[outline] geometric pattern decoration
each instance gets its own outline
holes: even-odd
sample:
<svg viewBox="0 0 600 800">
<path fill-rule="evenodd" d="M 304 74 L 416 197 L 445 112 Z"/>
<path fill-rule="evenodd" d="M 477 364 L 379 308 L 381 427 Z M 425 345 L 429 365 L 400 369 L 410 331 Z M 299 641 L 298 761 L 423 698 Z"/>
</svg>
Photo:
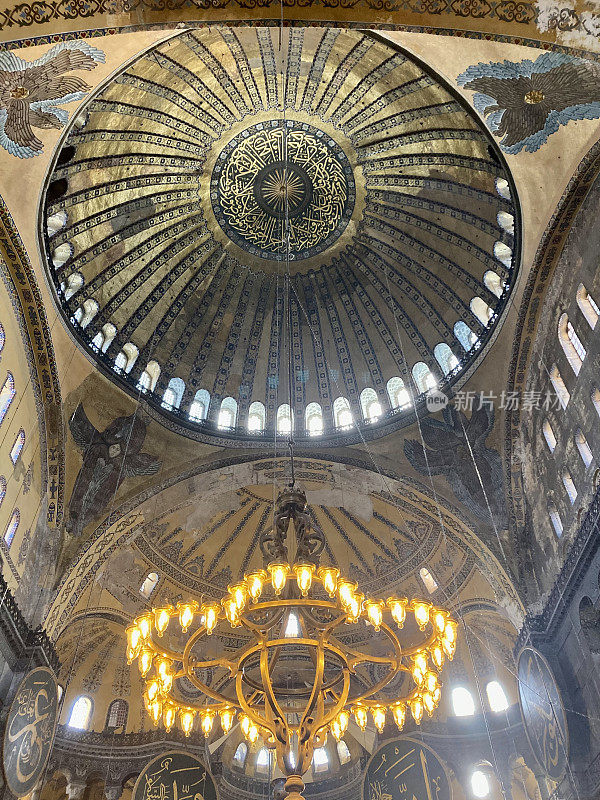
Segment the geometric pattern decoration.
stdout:
<svg viewBox="0 0 600 800">
<path fill-rule="evenodd" d="M 160 371 L 145 397 L 170 423 L 226 443 L 261 439 L 247 430 L 251 402 L 265 405 L 264 440 L 270 442 L 278 405 L 287 401 L 287 381 L 278 382 L 286 362 L 284 320 L 292 326 L 292 404 L 299 437 L 315 444 L 304 428 L 304 408 L 312 401 L 322 406 L 324 436 L 332 430 L 334 399 L 347 398 L 354 421 L 362 420 L 360 392 L 372 387 L 382 408 L 377 422 L 364 425 L 365 435 L 377 435 L 381 426 L 404 424 L 407 414 L 391 407 L 385 386 L 396 375 L 409 385 L 413 364 L 424 363 L 440 384 L 454 381 L 477 360 L 508 298 L 518 270 L 519 216 L 511 179 L 491 135 L 457 94 L 410 55 L 374 35 L 351 30 L 290 27 L 279 46 L 276 29 L 212 27 L 180 34 L 144 53 L 97 91 L 79 113 L 61 147 L 45 190 L 45 247 L 48 270 L 67 319 L 91 356 L 113 379 L 133 394 L 149 361 Z M 281 242 L 285 215 L 277 205 L 286 195 L 291 229 L 290 309 L 284 309 Z M 237 404 L 236 430 L 224 433 L 216 424 L 222 399 L 231 397 Z M 206 419 L 190 419 L 190 407 L 200 389 L 211 397 Z M 442 343 L 458 358 L 448 380 L 434 350 Z M 173 377 L 182 383 L 176 403 L 162 407 L 164 392 Z M 473 333 L 474 346 L 456 334 L 456 322 L 463 321 Z M 281 135 L 289 143 L 288 174 L 281 171 Z M 115 372 L 115 357 L 127 344 L 131 358 Z M 483 281 L 487 272 L 496 275 L 497 291 Z M 471 304 L 476 297 L 487 311 L 484 318 Z M 514 220 L 514 229 L 501 224 L 502 214 Z M 250 157 L 249 176 L 243 174 L 245 159 Z M 500 194 L 497 181 L 510 188 Z M 338 440 L 353 433 L 339 430 Z"/>
</svg>

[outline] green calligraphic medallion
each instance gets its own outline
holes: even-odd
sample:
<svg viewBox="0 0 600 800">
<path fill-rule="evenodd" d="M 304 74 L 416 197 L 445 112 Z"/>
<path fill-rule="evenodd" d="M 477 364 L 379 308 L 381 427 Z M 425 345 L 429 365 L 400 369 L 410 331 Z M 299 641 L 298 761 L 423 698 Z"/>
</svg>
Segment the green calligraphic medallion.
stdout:
<svg viewBox="0 0 600 800">
<path fill-rule="evenodd" d="M 6 782 L 12 793 L 18 797 L 27 796 L 36 785 L 44 770 L 51 750 L 58 714 L 58 686 L 52 670 L 46 667 L 38 667 L 30 672 L 21 682 L 9 711 L 4 737 L 3 766 Z"/>
<path fill-rule="evenodd" d="M 536 758 L 540 765 L 552 779 L 557 780 L 561 778 L 566 768 L 568 748 L 568 732 L 566 716 L 559 690 L 548 662 L 538 651 L 531 647 L 526 647 L 521 651 L 518 661 L 518 676 L 519 698 L 523 722 L 530 745 Z"/>
<path fill-rule="evenodd" d="M 215 783 L 209 771 L 199 759 L 192 755 L 183 751 L 168 751 L 153 759 L 144 767 L 135 784 L 132 795 L 132 800 L 218 800 Z"/>
<path fill-rule="evenodd" d="M 306 123 L 276 120 L 257 124 L 243 131 L 224 148 L 216 162 L 211 177 L 211 201 L 216 220 L 228 237 L 245 251 L 261 258 L 276 260 L 300 260 L 318 255 L 335 243 L 350 221 L 355 205 L 355 184 L 352 168 L 342 148 L 323 131 Z"/>
<path fill-rule="evenodd" d="M 386 742 L 380 747 L 368 762 L 363 783 L 363 800 L 452 800 L 452 792 L 450 780 L 445 764 L 433 750 L 422 742 L 408 737 L 403 737 Z"/>
</svg>

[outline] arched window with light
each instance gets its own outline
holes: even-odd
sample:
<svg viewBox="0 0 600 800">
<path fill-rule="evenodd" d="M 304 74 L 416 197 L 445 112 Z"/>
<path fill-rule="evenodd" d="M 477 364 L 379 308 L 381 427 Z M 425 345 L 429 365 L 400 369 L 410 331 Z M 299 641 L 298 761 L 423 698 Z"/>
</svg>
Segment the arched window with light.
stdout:
<svg viewBox="0 0 600 800">
<path fill-rule="evenodd" d="M 473 795 L 480 800 L 489 797 L 490 791 L 490 784 L 487 775 L 480 768 L 473 771 L 471 778 L 471 787 Z"/>
<path fill-rule="evenodd" d="M 452 689 L 451 698 L 453 711 L 456 717 L 460 717 L 473 716 L 475 713 L 475 705 L 473 697 L 470 691 L 465 687 L 460 686 Z"/>
<path fill-rule="evenodd" d="M 411 401 L 410 394 L 403 381 L 400 377 L 395 376 L 389 379 L 387 383 L 387 390 L 390 402 L 391 408 L 405 408 L 411 405 Z"/>
<path fill-rule="evenodd" d="M 512 250 L 509 246 L 502 242 L 496 241 L 493 248 L 494 255 L 507 269 L 511 269 L 512 263 Z"/>
<path fill-rule="evenodd" d="M 4 476 L 0 476 L 0 506 L 1 506 L 4 500 L 6 494 L 7 482 L 5 477 Z"/>
<path fill-rule="evenodd" d="M 138 390 L 144 393 L 154 390 L 160 375 L 161 369 L 157 361 L 151 360 L 141 374 L 137 386 Z"/>
<path fill-rule="evenodd" d="M 0 322 L 0 351 L 1 353 L 4 348 L 5 342 L 5 332 L 4 328 Z"/>
<path fill-rule="evenodd" d="M 579 427 L 575 432 L 574 437 L 574 442 L 581 458 L 586 468 L 588 468 L 593 460 L 593 454 L 585 436 Z"/>
<path fill-rule="evenodd" d="M 342 766 L 349 762 L 351 759 L 351 754 L 347 744 L 342 738 L 337 744 L 337 750 L 339 761 Z"/>
<path fill-rule="evenodd" d="M 285 403 L 280 405 L 277 411 L 276 426 L 277 433 L 284 434 L 290 433 L 292 431 L 293 423 L 293 413 L 288 403 Z"/>
<path fill-rule="evenodd" d="M 507 710 L 509 705 L 505 692 L 500 682 L 496 680 L 492 680 L 486 684 L 486 691 L 490 709 L 494 712 L 499 712 Z"/>
<path fill-rule="evenodd" d="M 8 372 L 0 393 L 0 423 L 3 421 L 16 393 L 14 379 L 12 373 Z"/>
<path fill-rule="evenodd" d="M 92 711 L 92 701 L 89 697 L 82 695 L 76 699 L 72 707 L 68 722 L 68 726 L 74 729 L 81 730 L 87 730 L 91 721 Z"/>
<path fill-rule="evenodd" d="M 548 420 L 544 420 L 542 427 L 543 434 L 547 445 L 551 453 L 554 453 L 555 447 L 556 449 L 557 440 L 552 427 Z"/>
<path fill-rule="evenodd" d="M 339 396 L 334 402 L 333 407 L 334 424 L 337 428 L 344 429 L 351 427 L 353 424 L 353 419 L 350 404 L 347 398 Z"/>
<path fill-rule="evenodd" d="M 20 511 L 17 509 L 15 509 L 12 514 L 5 530 L 4 537 L 4 542 L 7 548 L 10 548 L 15 535 L 20 523 Z"/>
<path fill-rule="evenodd" d="M 329 759 L 328 754 L 326 748 L 322 747 L 318 747 L 314 750 L 312 762 L 313 770 L 316 773 L 327 771 L 329 763 Z"/>
<path fill-rule="evenodd" d="M 266 422 L 266 413 L 264 404 L 258 401 L 256 401 L 250 404 L 248 415 L 248 430 L 253 433 L 258 433 L 264 431 Z"/>
<path fill-rule="evenodd" d="M 412 373 L 415 384 L 419 393 L 425 393 L 436 388 L 437 384 L 435 377 L 425 362 L 418 362 L 413 366 Z"/>
<path fill-rule="evenodd" d="M 434 349 L 434 355 L 440 366 L 444 374 L 447 375 L 455 369 L 459 364 L 459 360 L 446 343 L 438 343 Z"/>
<path fill-rule="evenodd" d="M 489 270 L 484 273 L 483 282 L 487 289 L 497 297 L 500 298 L 504 291 L 507 284 L 494 270 Z"/>
<path fill-rule="evenodd" d="M 85 329 L 97 314 L 99 309 L 99 303 L 94 299 L 86 299 L 82 305 L 83 314 L 80 323 L 81 328 Z"/>
<path fill-rule="evenodd" d="M 153 592 L 158 582 L 159 578 L 158 574 L 155 572 L 150 572 L 146 577 L 140 587 L 140 593 L 145 599 L 149 599 Z"/>
<path fill-rule="evenodd" d="M 420 577 L 425 587 L 429 594 L 433 594 L 438 588 L 438 584 L 434 578 L 431 573 L 426 567 L 422 567 L 419 571 Z"/>
<path fill-rule="evenodd" d="M 470 303 L 470 308 L 473 313 L 486 328 L 494 313 L 493 309 L 481 298 L 477 296 L 472 299 Z"/>
<path fill-rule="evenodd" d="M 510 200 L 511 196 L 510 187 L 508 182 L 505 178 L 497 177 L 495 181 L 496 189 L 498 195 L 505 199 Z"/>
<path fill-rule="evenodd" d="M 120 698 L 112 701 L 108 709 L 105 729 L 112 730 L 122 728 L 124 732 L 127 723 L 128 711 L 128 702 Z"/>
<path fill-rule="evenodd" d="M 478 337 L 464 321 L 460 320 L 454 324 L 454 334 L 466 352 L 469 352 L 478 341 Z"/>
<path fill-rule="evenodd" d="M 248 748 L 246 742 L 240 742 L 237 747 L 233 759 L 234 763 L 240 768 L 243 768 L 245 764 L 248 752 Z"/>
<path fill-rule="evenodd" d="M 577 498 L 577 490 L 571 475 L 568 470 L 564 470 L 561 476 L 561 478 L 571 505 L 573 505 Z"/>
<path fill-rule="evenodd" d="M 361 392 L 360 401 L 363 417 L 366 421 L 373 422 L 377 421 L 382 414 L 382 409 L 377 394 L 373 388 L 366 388 Z"/>
<path fill-rule="evenodd" d="M 210 393 L 205 389 L 200 389 L 195 394 L 194 399 L 191 403 L 188 416 L 191 421 L 198 422 L 206 419 L 207 414 L 210 402 Z"/>
<path fill-rule="evenodd" d="M 312 402 L 307 405 L 305 412 L 305 426 L 310 436 L 315 436 L 323 434 L 323 415 L 321 405 L 315 402 Z"/>
<path fill-rule="evenodd" d="M 506 211 L 499 211 L 497 214 L 497 221 L 501 228 L 511 235 L 514 235 L 514 216 Z"/>
<path fill-rule="evenodd" d="M 600 315 L 600 309 L 593 298 L 588 292 L 583 284 L 579 284 L 576 295 L 576 301 L 584 317 L 592 330 L 595 329 L 596 324 Z"/>
<path fill-rule="evenodd" d="M 270 771 L 271 761 L 270 751 L 264 747 L 259 750 L 256 761 L 256 769 L 257 773 L 267 774 Z"/>
<path fill-rule="evenodd" d="M 559 319 L 558 328 L 558 335 L 559 341 L 567 359 L 575 375 L 579 374 L 581 367 L 586 356 L 586 351 L 566 314 L 564 312 Z"/>
<path fill-rule="evenodd" d="M 562 537 L 563 530 L 563 526 L 561 518 L 559 513 L 556 507 L 552 502 L 548 506 L 548 511 L 549 517 L 555 533 L 558 538 Z"/>
<path fill-rule="evenodd" d="M 122 371 L 128 374 L 132 369 L 139 354 L 138 348 L 133 343 L 129 342 L 123 345 L 123 349 L 116 356 L 114 364 L 114 369 L 117 371 Z"/>
<path fill-rule="evenodd" d="M 64 292 L 65 299 L 68 300 L 76 294 L 82 287 L 84 283 L 83 276 L 79 273 L 75 272 L 70 275 L 65 282 L 61 284 L 62 291 Z"/>
<path fill-rule="evenodd" d="M 14 442 L 10 452 L 10 457 L 13 464 L 15 466 L 20 456 L 25 444 L 25 433 L 23 429 L 20 429 Z"/>
<path fill-rule="evenodd" d="M 227 397 L 222 400 L 219 412 L 217 423 L 218 428 L 226 430 L 235 428 L 237 417 L 237 401 L 232 397 Z"/>
<path fill-rule="evenodd" d="M 169 410 L 179 409 L 185 390 L 185 383 L 180 377 L 175 377 L 170 379 L 167 387 L 164 392 L 161 406 Z"/>
</svg>

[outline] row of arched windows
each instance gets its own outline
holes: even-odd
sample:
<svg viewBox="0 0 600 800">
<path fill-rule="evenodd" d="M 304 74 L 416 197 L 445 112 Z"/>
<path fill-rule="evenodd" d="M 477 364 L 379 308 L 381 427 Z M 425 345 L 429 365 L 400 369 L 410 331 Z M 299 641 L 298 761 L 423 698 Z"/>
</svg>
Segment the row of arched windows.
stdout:
<svg viewBox="0 0 600 800">
<path fill-rule="evenodd" d="M 572 322 L 566 313 L 562 313 L 558 322 L 557 336 L 566 358 L 575 376 L 578 376 L 587 354 L 586 350 Z M 579 284 L 576 293 L 576 302 L 584 318 L 593 331 L 600 316 L 600 309 L 583 284 Z M 553 364 L 548 374 L 562 410 L 566 409 L 570 399 L 570 394 L 556 364 Z M 573 435 L 573 441 L 586 470 L 593 461 L 593 453 L 582 430 L 578 427 Z M 574 505 L 578 495 L 576 486 L 569 470 L 564 468 L 559 475 L 570 504 Z M 561 536 L 564 528 L 560 514 L 556 505 L 551 501 L 548 505 L 549 518 L 557 537 Z M 557 437 L 548 419 L 543 419 L 542 432 L 550 453 L 554 453 L 557 443 Z M 600 416 L 600 390 L 594 387 L 591 394 L 591 398 L 596 410 Z"/>
<path fill-rule="evenodd" d="M 452 689 L 451 696 L 452 709 L 455 716 L 460 717 L 474 716 L 476 710 L 474 697 L 470 690 L 463 686 L 457 686 Z M 486 688 L 487 699 L 489 707 L 492 712 L 499 712 L 506 711 L 509 706 L 508 700 L 502 684 L 497 680 L 492 680 L 487 683 Z"/>
<path fill-rule="evenodd" d="M 266 748 L 261 748 L 256 755 L 255 768 L 257 774 L 270 774 L 274 764 L 272 751 Z M 319 747 L 314 750 L 312 762 L 313 772 L 318 773 L 328 770 L 330 763 L 330 754 L 327 747 Z M 240 769 L 246 769 L 249 751 L 248 745 L 244 742 L 240 742 L 237 747 L 233 759 L 234 764 Z M 342 738 L 340 741 L 335 743 L 337 756 L 341 766 L 346 765 L 351 759 L 351 754 L 347 744 Z M 290 766 L 295 767 L 294 762 Z M 291 752 L 293 762 L 293 751 L 292 754 Z"/>
<path fill-rule="evenodd" d="M 69 727 L 79 730 L 88 730 L 91 722 L 93 711 L 93 702 L 91 698 L 85 695 L 81 695 L 75 701 L 72 706 L 67 723 Z M 105 730 L 115 731 L 119 729 L 125 730 L 128 714 L 128 703 L 123 699 L 119 698 L 112 701 L 108 709 L 105 725 Z"/>
</svg>

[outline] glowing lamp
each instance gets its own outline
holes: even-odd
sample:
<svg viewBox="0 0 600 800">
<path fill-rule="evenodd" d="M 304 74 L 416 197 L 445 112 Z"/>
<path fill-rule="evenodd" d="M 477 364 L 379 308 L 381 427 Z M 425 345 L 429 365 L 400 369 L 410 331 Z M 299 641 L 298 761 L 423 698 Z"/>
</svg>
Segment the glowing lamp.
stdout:
<svg viewBox="0 0 600 800">
<path fill-rule="evenodd" d="M 438 685 L 438 679 L 436 673 L 432 672 L 433 671 L 428 671 L 425 675 L 425 687 L 428 693 L 433 693 Z"/>
<path fill-rule="evenodd" d="M 340 602 L 344 610 L 348 611 L 352 602 L 352 600 L 357 589 L 357 584 L 347 580 L 343 580 L 338 583 L 337 589 Z"/>
<path fill-rule="evenodd" d="M 235 627 L 239 625 L 239 608 L 234 595 L 230 595 L 222 601 L 226 617 L 231 626 Z"/>
<path fill-rule="evenodd" d="M 375 631 L 379 631 L 383 620 L 383 611 L 384 605 L 383 601 L 370 599 L 365 602 L 365 606 L 364 606 L 368 619 L 368 620 L 375 630 Z"/>
<path fill-rule="evenodd" d="M 253 602 L 257 602 L 262 593 L 264 583 L 268 578 L 267 572 L 264 570 L 259 570 L 249 574 L 245 578 L 248 593 Z"/>
<path fill-rule="evenodd" d="M 313 576 L 316 567 L 312 564 L 296 564 L 293 568 L 294 574 L 295 574 L 298 587 L 302 596 L 306 597 L 312 584 Z"/>
<path fill-rule="evenodd" d="M 240 718 L 240 727 L 244 736 L 244 737 L 248 738 L 248 734 L 250 729 L 251 723 L 252 725 L 250 718 L 246 715 L 241 715 Z"/>
<path fill-rule="evenodd" d="M 340 741 L 347 729 L 349 722 L 349 714 L 345 711 L 341 711 L 338 715 L 332 722 L 330 725 L 330 730 L 336 741 Z"/>
<path fill-rule="evenodd" d="M 365 730 L 368 722 L 368 714 L 367 709 L 364 705 L 357 704 L 352 707 L 352 712 L 354 716 L 357 726 L 363 731 Z"/>
<path fill-rule="evenodd" d="M 436 707 L 439 703 L 441 698 L 441 688 L 438 686 L 433 693 L 433 699 L 435 703 Z"/>
<path fill-rule="evenodd" d="M 335 594 L 340 573 L 340 572 L 337 568 L 327 567 L 322 567 L 318 569 L 317 574 L 318 578 L 322 581 L 323 586 L 328 595 L 332 598 Z"/>
<path fill-rule="evenodd" d="M 288 575 L 289 568 L 287 564 L 279 563 L 273 563 L 268 565 L 268 568 L 271 578 L 272 585 L 276 595 L 280 595 L 285 587 Z"/>
<path fill-rule="evenodd" d="M 194 722 L 194 712 L 190 709 L 182 709 L 180 712 L 180 721 L 181 727 L 186 737 L 190 735 L 192 731 Z"/>
<path fill-rule="evenodd" d="M 220 608 L 218 604 L 214 603 L 209 603 L 202 606 L 200 610 L 201 613 L 204 617 L 204 625 L 206 629 L 207 635 L 211 635 L 218 622 Z"/>
<path fill-rule="evenodd" d="M 162 702 L 159 700 L 155 700 L 150 706 L 149 712 L 155 726 L 157 726 L 161 718 L 162 714 Z"/>
<path fill-rule="evenodd" d="M 409 701 L 410 710 L 416 724 L 420 724 L 423 716 L 424 709 L 423 702 L 420 696 L 416 696 Z"/>
<path fill-rule="evenodd" d="M 152 624 L 152 619 L 150 614 L 146 613 L 137 618 L 135 622 L 140 632 L 141 638 L 145 641 L 150 636 Z"/>
<path fill-rule="evenodd" d="M 177 604 L 177 609 L 179 613 L 179 622 L 183 632 L 186 633 L 193 620 L 194 614 L 198 609 L 198 604 L 195 600 L 190 602 Z"/>
<path fill-rule="evenodd" d="M 159 689 L 159 684 L 157 680 L 152 680 L 147 683 L 146 691 L 147 697 L 150 703 L 151 703 L 157 698 Z"/>
<path fill-rule="evenodd" d="M 427 711 L 429 716 L 431 716 L 436 707 L 435 701 L 434 700 L 433 695 L 428 692 L 423 695 L 423 702 L 424 706 Z"/>
<path fill-rule="evenodd" d="M 165 704 L 163 708 L 163 721 L 166 731 L 169 732 L 172 728 L 175 722 L 176 716 L 176 707 L 171 704 Z"/>
<path fill-rule="evenodd" d="M 245 582 L 240 582 L 228 587 L 228 591 L 235 601 L 239 612 L 243 610 L 246 604 L 247 598 L 247 588 Z"/>
<path fill-rule="evenodd" d="M 429 621 L 430 615 L 431 604 L 424 601 L 413 601 L 413 612 L 417 623 L 420 629 L 424 630 Z"/>
<path fill-rule="evenodd" d="M 387 605 L 390 611 L 392 617 L 398 626 L 402 628 L 406 619 L 406 610 L 408 602 L 406 598 L 400 598 L 392 597 L 387 600 Z"/>
<path fill-rule="evenodd" d="M 128 663 L 132 663 L 137 656 L 141 645 L 141 634 L 137 625 L 132 625 L 126 629 L 128 653 Z"/>
<path fill-rule="evenodd" d="M 211 733 L 213 725 L 214 713 L 211 709 L 202 713 L 201 720 L 201 726 L 203 734 L 207 736 Z"/>
<path fill-rule="evenodd" d="M 441 633 L 445 630 L 447 617 L 442 611 L 436 610 L 433 616 L 433 622 L 434 626 L 439 633 Z"/>
<path fill-rule="evenodd" d="M 142 677 L 146 676 L 152 664 L 154 654 L 153 651 L 148 648 L 144 647 L 140 651 L 138 663 L 139 670 Z"/>
<path fill-rule="evenodd" d="M 235 716 L 235 712 L 234 709 L 228 707 L 223 709 L 219 711 L 220 722 L 223 733 L 227 734 L 231 730 Z"/>
<path fill-rule="evenodd" d="M 168 626 L 173 608 L 165 607 L 154 609 L 154 625 L 159 636 L 163 635 Z"/>
<path fill-rule="evenodd" d="M 453 620 L 447 620 L 444 630 L 444 639 L 450 643 L 455 644 L 456 640 L 457 630 L 457 623 Z"/>
<path fill-rule="evenodd" d="M 449 659 L 452 660 L 455 652 L 456 646 L 456 642 L 450 642 L 448 639 L 444 638 L 442 642 L 442 645 L 444 652 Z"/>
<path fill-rule="evenodd" d="M 351 623 L 356 623 L 361 615 L 363 602 L 365 598 L 364 594 L 359 592 L 355 592 L 351 600 L 347 613 L 347 621 Z"/>
<path fill-rule="evenodd" d="M 404 703 L 397 703 L 392 706 L 392 713 L 396 724 L 399 730 L 402 730 L 405 723 L 406 715 L 406 707 Z"/>
<path fill-rule="evenodd" d="M 417 667 L 424 675 L 428 670 L 428 662 L 427 657 L 423 651 L 420 651 L 415 654 L 413 662 L 415 667 Z"/>
<path fill-rule="evenodd" d="M 434 664 L 438 670 L 441 670 L 444 664 L 445 659 L 445 655 L 443 649 L 438 645 L 436 645 L 432 648 L 431 653 L 432 659 Z"/>
<path fill-rule="evenodd" d="M 382 706 L 375 706 L 371 708 L 371 712 L 373 719 L 373 721 L 379 733 L 382 733 L 384 729 L 386 721 L 386 709 Z"/>
<path fill-rule="evenodd" d="M 247 738 L 250 743 L 253 744 L 257 741 L 259 733 L 257 726 L 251 723 L 249 727 Z"/>
</svg>

